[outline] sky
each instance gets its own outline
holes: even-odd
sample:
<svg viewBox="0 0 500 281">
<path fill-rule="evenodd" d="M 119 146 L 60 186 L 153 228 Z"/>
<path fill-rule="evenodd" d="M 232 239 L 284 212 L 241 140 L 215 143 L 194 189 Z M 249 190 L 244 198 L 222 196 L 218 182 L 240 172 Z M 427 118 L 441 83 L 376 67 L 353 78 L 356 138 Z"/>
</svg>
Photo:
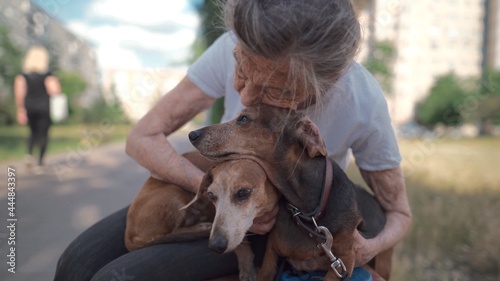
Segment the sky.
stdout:
<svg viewBox="0 0 500 281">
<path fill-rule="evenodd" d="M 200 20 L 193 4 L 199 4 L 200 0 L 105 0 L 32 0 L 61 22 L 74 33 L 82 37 L 92 45 L 96 51 L 99 63 L 102 69 L 113 68 L 159 68 L 182 64 L 189 58 L 192 44 L 195 40 Z"/>
</svg>

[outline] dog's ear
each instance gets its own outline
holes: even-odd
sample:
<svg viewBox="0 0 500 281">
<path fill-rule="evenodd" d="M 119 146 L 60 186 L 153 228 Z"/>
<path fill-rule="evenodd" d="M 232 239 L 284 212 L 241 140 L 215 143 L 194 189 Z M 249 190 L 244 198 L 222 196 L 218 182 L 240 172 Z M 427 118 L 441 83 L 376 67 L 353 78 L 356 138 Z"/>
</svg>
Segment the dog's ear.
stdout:
<svg viewBox="0 0 500 281">
<path fill-rule="evenodd" d="M 188 204 L 181 208 L 180 209 L 180 210 L 184 210 L 192 206 L 196 208 L 196 204 L 195 203 L 199 202 L 204 205 L 208 202 L 208 200 L 204 200 L 204 197 L 209 186 L 212 184 L 213 180 L 212 169 L 209 169 L 206 173 L 202 180 L 202 181 L 195 196 Z"/>
<path fill-rule="evenodd" d="M 327 152 L 325 144 L 317 127 L 308 117 L 304 116 L 299 119 L 299 120 L 296 126 L 297 133 L 299 137 L 299 142 L 304 146 L 307 151 L 309 157 L 313 158 L 317 156 L 327 156 Z"/>
</svg>

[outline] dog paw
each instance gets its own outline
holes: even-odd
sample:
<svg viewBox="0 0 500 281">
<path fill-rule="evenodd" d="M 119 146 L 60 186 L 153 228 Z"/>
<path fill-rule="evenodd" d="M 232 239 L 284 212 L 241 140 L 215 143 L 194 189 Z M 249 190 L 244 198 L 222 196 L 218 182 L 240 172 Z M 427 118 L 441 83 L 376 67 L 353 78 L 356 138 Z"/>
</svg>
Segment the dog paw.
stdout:
<svg viewBox="0 0 500 281">
<path fill-rule="evenodd" d="M 255 281 L 256 279 L 256 270 L 251 270 L 247 271 L 240 271 L 239 276 L 239 280 L 242 281 Z"/>
</svg>

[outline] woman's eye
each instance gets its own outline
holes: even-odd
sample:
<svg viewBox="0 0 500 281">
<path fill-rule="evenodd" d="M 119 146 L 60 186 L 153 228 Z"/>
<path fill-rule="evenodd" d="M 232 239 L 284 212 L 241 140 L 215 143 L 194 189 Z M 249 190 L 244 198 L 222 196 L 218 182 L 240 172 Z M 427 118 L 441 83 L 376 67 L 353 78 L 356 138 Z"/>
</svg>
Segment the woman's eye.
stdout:
<svg viewBox="0 0 500 281">
<path fill-rule="evenodd" d="M 250 195 L 252 191 L 253 190 L 249 189 L 244 188 L 239 190 L 238 190 L 236 194 L 236 199 L 240 201 L 247 199 Z"/>
<path fill-rule="evenodd" d="M 217 198 L 213 192 L 208 192 L 207 194 L 209 198 L 210 201 L 215 202 Z"/>
<path fill-rule="evenodd" d="M 250 119 L 246 116 L 245 115 L 241 115 L 236 119 L 238 120 L 236 120 L 238 124 L 243 124 L 247 123 Z"/>
</svg>

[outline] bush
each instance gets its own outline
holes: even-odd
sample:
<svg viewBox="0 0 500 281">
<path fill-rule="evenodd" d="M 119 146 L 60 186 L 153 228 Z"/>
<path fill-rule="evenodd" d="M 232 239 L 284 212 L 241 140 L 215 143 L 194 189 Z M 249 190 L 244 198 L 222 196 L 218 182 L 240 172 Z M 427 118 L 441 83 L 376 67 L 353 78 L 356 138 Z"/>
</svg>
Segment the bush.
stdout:
<svg viewBox="0 0 500 281">
<path fill-rule="evenodd" d="M 19 46 L 15 45 L 9 37 L 9 32 L 7 28 L 3 26 L 0 26 L 0 125 L 13 125 L 16 121 L 16 112 L 12 89 L 15 76 L 21 72 L 22 59 L 24 54 L 23 50 Z"/>
<path fill-rule="evenodd" d="M 439 123 L 446 125 L 457 125 L 462 122 L 462 118 L 460 110 L 460 106 L 464 101 L 467 95 L 467 92 L 462 83 L 454 74 L 448 74 L 437 79 L 434 85 L 431 89 L 428 97 L 416 106 L 416 121 L 420 124 L 428 127 L 432 127 Z"/>
<path fill-rule="evenodd" d="M 114 124 L 129 124 L 130 121 L 124 112 L 121 106 L 116 102 L 109 104 L 102 98 L 100 98 L 89 108 L 84 110 L 83 117 L 83 122 L 89 124 L 97 124 L 105 120 Z"/>
</svg>

